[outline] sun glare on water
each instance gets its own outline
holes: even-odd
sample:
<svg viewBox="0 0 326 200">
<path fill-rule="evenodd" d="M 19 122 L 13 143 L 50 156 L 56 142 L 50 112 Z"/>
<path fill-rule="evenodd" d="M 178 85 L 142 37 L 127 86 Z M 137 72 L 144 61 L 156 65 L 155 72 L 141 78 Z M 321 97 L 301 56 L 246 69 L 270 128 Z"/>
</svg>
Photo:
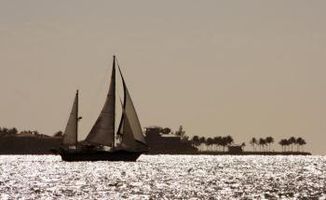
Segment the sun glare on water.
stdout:
<svg viewBox="0 0 326 200">
<path fill-rule="evenodd" d="M 268 199 L 297 199 L 326 198 L 326 157 L 318 156 L 210 156 L 148 155 L 142 155 L 137 162 L 63 162 L 59 156 L 0 156 L 0 199 L 191 199 L 224 199 L 228 198 L 239 199 L 263 198 Z"/>
</svg>

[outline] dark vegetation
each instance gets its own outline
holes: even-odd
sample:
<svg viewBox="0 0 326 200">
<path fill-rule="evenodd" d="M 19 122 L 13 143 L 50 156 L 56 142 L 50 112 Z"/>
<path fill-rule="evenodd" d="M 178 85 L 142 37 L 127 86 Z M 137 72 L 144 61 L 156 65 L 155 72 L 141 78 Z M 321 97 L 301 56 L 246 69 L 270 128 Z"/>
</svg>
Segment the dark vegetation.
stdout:
<svg viewBox="0 0 326 200">
<path fill-rule="evenodd" d="M 2 129 L 0 126 L 0 154 L 51 154 L 50 149 L 56 148 L 61 144 L 62 138 L 62 131 L 60 134 L 60 131 L 56 133 L 52 136 L 41 134 L 37 131 L 23 130 L 25 131 L 19 131 L 15 128 L 10 128 L 10 129 L 3 127 Z"/>
<path fill-rule="evenodd" d="M 206 137 L 193 136 L 190 142 L 191 142 L 191 144 L 201 150 L 212 151 L 225 151 L 227 146 L 228 146 L 234 143 L 233 137 L 229 135 L 227 136 L 222 136 L 210 137 L 206 138 Z"/>
<path fill-rule="evenodd" d="M 288 139 L 281 139 L 278 144 L 281 145 L 283 153 L 284 152 L 301 152 L 305 151 L 303 149 L 304 145 L 306 145 L 306 141 L 304 139 L 300 137 L 296 138 L 295 137 L 291 137 Z M 257 150 L 258 147 L 260 151 L 271 151 L 271 144 L 274 143 L 274 139 L 272 137 L 271 137 L 264 138 L 258 138 L 260 139 L 252 138 L 250 142 L 250 143 L 254 151 L 258 151 Z M 296 146 L 296 149 L 294 149 L 294 146 Z"/>
<path fill-rule="evenodd" d="M 227 147 L 233 144 L 234 142 L 233 137 L 229 135 L 227 136 L 220 136 L 212 137 L 204 138 L 206 137 L 193 136 L 191 140 L 190 139 L 191 144 L 198 148 L 199 150 L 206 151 L 225 151 Z M 301 137 L 295 138 L 296 137 L 291 137 L 288 139 L 282 139 L 278 142 L 282 147 L 282 151 L 285 152 L 303 152 L 304 150 L 303 148 L 305 144 L 306 146 L 306 141 L 302 138 Z M 275 151 L 272 149 L 272 145 L 274 142 L 274 138 L 269 136 L 270 137 L 256 139 L 255 137 L 250 140 L 250 144 L 255 152 L 259 151 L 262 152 L 268 152 Z M 244 142 L 239 146 L 243 147 L 246 146 Z"/>
</svg>

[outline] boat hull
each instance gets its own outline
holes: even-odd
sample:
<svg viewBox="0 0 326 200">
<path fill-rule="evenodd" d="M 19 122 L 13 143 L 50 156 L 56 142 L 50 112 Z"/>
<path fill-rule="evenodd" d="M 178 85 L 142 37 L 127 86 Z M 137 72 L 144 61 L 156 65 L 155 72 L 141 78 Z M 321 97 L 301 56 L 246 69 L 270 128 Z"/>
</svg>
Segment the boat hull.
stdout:
<svg viewBox="0 0 326 200">
<path fill-rule="evenodd" d="M 133 162 L 137 160 L 142 153 L 143 152 L 131 152 L 123 150 L 111 151 L 96 151 L 70 150 L 66 150 L 62 149 L 57 153 L 61 156 L 62 160 L 67 161 L 73 162 L 74 161 L 122 161 Z"/>
</svg>

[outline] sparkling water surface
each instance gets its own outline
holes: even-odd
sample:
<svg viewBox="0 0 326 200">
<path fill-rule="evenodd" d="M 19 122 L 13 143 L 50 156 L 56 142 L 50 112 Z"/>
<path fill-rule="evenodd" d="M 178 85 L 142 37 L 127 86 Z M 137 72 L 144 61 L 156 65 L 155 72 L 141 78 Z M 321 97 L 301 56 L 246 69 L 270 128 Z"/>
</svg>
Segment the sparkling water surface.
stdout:
<svg viewBox="0 0 326 200">
<path fill-rule="evenodd" d="M 326 156 L 217 156 L 163 155 L 142 155 L 137 162 L 63 162 L 59 156 L 29 156 L 1 155 L 0 160 L 0 199 L 326 199 Z"/>
</svg>

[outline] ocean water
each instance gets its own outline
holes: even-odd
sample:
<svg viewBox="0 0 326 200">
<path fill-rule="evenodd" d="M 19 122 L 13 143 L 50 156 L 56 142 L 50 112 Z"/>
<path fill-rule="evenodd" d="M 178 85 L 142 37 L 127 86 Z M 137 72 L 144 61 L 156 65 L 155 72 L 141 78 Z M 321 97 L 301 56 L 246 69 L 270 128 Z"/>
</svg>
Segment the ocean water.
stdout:
<svg viewBox="0 0 326 200">
<path fill-rule="evenodd" d="M 0 156 L 0 199 L 326 199 L 326 156 L 217 156 L 163 155 L 142 155 L 137 162 L 63 162 L 59 156 Z"/>
</svg>

